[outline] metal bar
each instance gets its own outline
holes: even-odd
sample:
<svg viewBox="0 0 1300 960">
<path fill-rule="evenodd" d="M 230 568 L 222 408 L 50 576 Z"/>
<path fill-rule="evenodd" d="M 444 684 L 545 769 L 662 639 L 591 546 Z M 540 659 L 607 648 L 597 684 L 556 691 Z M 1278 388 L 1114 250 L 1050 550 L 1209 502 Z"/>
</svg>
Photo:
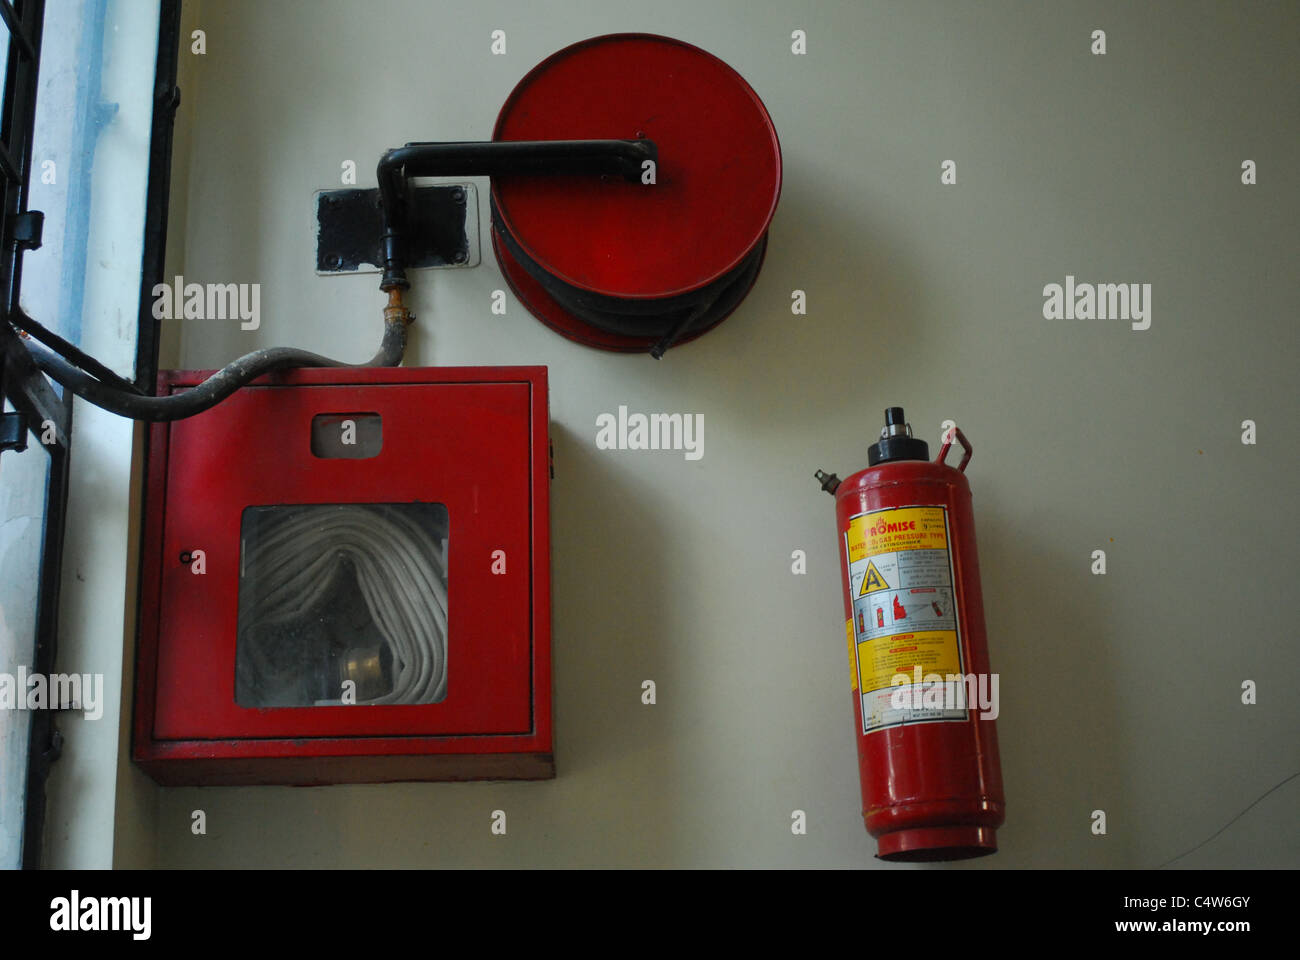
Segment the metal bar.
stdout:
<svg viewBox="0 0 1300 960">
<path fill-rule="evenodd" d="M 20 172 L 19 167 L 12 158 L 8 149 L 2 144 L 0 144 L 0 174 L 12 181 L 16 181 L 20 179 Z"/>
<path fill-rule="evenodd" d="M 38 369 L 19 336 L 7 321 L 0 321 L 0 393 L 28 417 L 28 426 L 40 439 L 47 421 L 55 426 L 54 443 L 42 444 L 51 456 L 39 577 L 33 672 L 49 674 L 54 666 L 67 482 L 72 395 L 66 391 L 60 400 Z M 0 16 L 11 34 L 4 80 L 4 110 L 0 125 L 0 144 L 5 148 L 0 170 L 3 175 L 0 232 L 5 241 L 0 257 L 0 311 L 6 318 L 18 307 L 23 253 L 22 246 L 8 242 L 15 218 L 27 209 L 41 42 L 44 22 L 44 0 L 24 0 L 21 16 L 7 0 L 0 2 Z M 23 867 L 39 867 L 44 821 L 46 775 L 49 763 L 58 755 L 59 739 L 49 711 L 34 711 L 29 728 L 27 778 L 23 817 Z"/>
<path fill-rule="evenodd" d="M 0 3 L 0 14 L 5 20 L 12 37 L 5 79 L 5 107 L 0 138 L 0 172 L 3 176 L 3 203 L 0 207 L 0 237 L 8 239 L 14 219 L 25 210 L 32 152 L 30 146 L 34 124 L 40 40 L 43 24 L 44 0 L 29 0 L 22 14 L 30 25 L 31 38 L 24 33 L 12 7 L 7 3 Z M 7 396 L 18 410 L 27 415 L 30 429 L 39 431 L 46 419 L 55 423 L 60 446 L 67 443 L 67 418 L 62 414 L 63 404 L 40 372 L 16 333 L 7 322 L 0 322 L 0 396 Z M 0 297 L 6 316 L 17 306 L 23 252 L 20 246 L 5 242 L 0 257 Z"/>
<path fill-rule="evenodd" d="M 31 41 L 26 34 L 20 21 L 10 2 L 6 0 L 0 3 L 0 17 L 8 28 L 10 33 L 18 43 L 24 55 L 29 58 L 35 59 L 36 55 Z"/>
<path fill-rule="evenodd" d="M 123 378 L 94 358 L 63 338 L 46 328 L 20 309 L 10 316 L 11 322 L 25 332 L 57 353 L 103 382 L 125 391 L 139 394 L 143 393 L 135 384 Z"/>
<path fill-rule="evenodd" d="M 10 59 L 5 93 L 7 110 L 0 139 L 17 169 L 14 176 L 5 175 L 5 189 L 2 236 L 7 237 L 11 228 L 11 219 L 26 210 L 32 153 L 31 144 L 35 115 L 40 41 L 43 24 L 44 0 L 30 0 L 23 10 L 23 18 L 31 17 L 30 55 Z M 22 262 L 22 250 L 6 245 L 0 264 L 0 294 L 6 315 L 18 307 Z"/>
<path fill-rule="evenodd" d="M 37 642 L 33 660 L 33 672 L 49 677 L 55 670 L 57 651 L 59 602 L 69 476 L 70 453 L 66 446 L 60 445 L 50 450 L 51 458 L 46 500 L 40 581 L 35 629 Z M 46 787 L 50 766 L 59 758 L 64 740 L 54 724 L 55 710 L 32 711 L 29 739 L 27 785 L 22 860 L 22 869 L 39 869 L 42 859 L 46 806 Z M 65 429 L 71 430 L 72 392 L 65 391 L 63 406 Z"/>
<path fill-rule="evenodd" d="M 3 356 L 4 391 L 11 403 L 28 417 L 29 428 L 39 439 L 47 422 L 52 423 L 55 429 L 57 445 L 67 445 L 69 433 L 69 419 L 64 415 L 65 403 L 54 391 L 18 335 L 8 323 L 0 323 L 0 352 Z M 47 450 L 56 444 L 44 444 Z"/>
<path fill-rule="evenodd" d="M 180 101 L 180 92 L 176 85 L 180 34 L 180 0 L 162 0 L 156 66 L 155 94 L 150 149 L 142 260 L 140 302 L 135 371 L 135 382 L 139 389 L 150 394 L 155 391 L 160 338 L 162 323 L 153 316 L 152 303 L 154 288 L 163 278 L 168 218 L 173 137 L 175 114 Z"/>
</svg>

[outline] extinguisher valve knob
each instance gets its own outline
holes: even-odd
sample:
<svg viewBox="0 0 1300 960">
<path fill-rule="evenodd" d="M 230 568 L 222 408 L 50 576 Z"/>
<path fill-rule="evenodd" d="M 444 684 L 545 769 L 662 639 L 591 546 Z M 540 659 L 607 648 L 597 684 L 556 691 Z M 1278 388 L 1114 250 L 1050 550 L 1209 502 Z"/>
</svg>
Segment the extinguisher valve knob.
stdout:
<svg viewBox="0 0 1300 960">
<path fill-rule="evenodd" d="M 903 408 L 899 407 L 890 407 L 885 410 L 885 426 L 882 430 L 880 435 L 882 439 L 897 436 L 912 437 L 912 429 L 906 420 Z"/>
<path fill-rule="evenodd" d="M 928 460 L 928 446 L 924 441 L 914 437 L 910 426 L 907 422 L 903 408 L 899 407 L 890 407 L 885 410 L 885 426 L 881 431 L 879 441 L 868 448 L 868 461 L 870 466 L 900 460 Z"/>
</svg>

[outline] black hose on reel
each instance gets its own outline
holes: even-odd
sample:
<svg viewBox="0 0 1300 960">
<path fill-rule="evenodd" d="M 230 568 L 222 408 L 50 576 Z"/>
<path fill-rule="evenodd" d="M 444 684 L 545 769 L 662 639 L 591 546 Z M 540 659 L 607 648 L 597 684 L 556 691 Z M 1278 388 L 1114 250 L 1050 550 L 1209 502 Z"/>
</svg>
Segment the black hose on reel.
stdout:
<svg viewBox="0 0 1300 960">
<path fill-rule="evenodd" d="M 704 287 L 676 297 L 645 299 L 624 299 L 597 294 L 574 287 L 548 271 L 527 254 L 503 223 L 494 196 L 491 207 L 494 236 L 510 255 L 545 291 L 560 307 L 580 320 L 602 331 L 624 337 L 652 338 L 656 341 L 648 352 L 657 360 L 681 338 L 709 329 L 727 316 L 745 296 L 753 284 L 763 262 L 767 241 L 766 236 L 733 269 Z"/>
</svg>

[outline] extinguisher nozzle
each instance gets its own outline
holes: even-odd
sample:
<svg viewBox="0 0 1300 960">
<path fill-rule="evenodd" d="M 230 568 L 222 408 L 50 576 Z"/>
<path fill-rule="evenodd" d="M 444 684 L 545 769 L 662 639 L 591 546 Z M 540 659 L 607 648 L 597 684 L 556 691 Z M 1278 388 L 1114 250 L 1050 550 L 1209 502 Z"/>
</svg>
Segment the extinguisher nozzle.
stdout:
<svg viewBox="0 0 1300 960">
<path fill-rule="evenodd" d="M 841 481 L 836 474 L 832 473 L 828 474 L 819 469 L 815 471 L 814 476 L 821 484 L 821 488 L 829 494 L 834 495 Z"/>
</svg>

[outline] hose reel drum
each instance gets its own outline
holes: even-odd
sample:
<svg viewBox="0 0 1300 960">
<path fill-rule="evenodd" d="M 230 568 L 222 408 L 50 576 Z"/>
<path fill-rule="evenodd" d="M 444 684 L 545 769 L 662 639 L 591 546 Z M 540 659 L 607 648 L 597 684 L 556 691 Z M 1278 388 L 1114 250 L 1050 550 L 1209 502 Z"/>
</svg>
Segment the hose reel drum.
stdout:
<svg viewBox="0 0 1300 960">
<path fill-rule="evenodd" d="M 495 176 L 491 191 L 492 241 L 499 265 L 518 298 L 547 326 L 574 341 L 606 350 L 661 354 L 670 347 L 695 339 L 723 321 L 746 296 L 758 276 L 781 187 L 781 155 L 775 129 L 761 100 L 737 72 L 714 56 L 688 44 L 663 37 L 627 33 L 582 41 L 549 57 L 524 77 L 507 99 L 493 128 L 494 141 L 615 138 L 652 141 L 659 156 L 637 182 L 606 174 L 598 177 Z"/>
</svg>

